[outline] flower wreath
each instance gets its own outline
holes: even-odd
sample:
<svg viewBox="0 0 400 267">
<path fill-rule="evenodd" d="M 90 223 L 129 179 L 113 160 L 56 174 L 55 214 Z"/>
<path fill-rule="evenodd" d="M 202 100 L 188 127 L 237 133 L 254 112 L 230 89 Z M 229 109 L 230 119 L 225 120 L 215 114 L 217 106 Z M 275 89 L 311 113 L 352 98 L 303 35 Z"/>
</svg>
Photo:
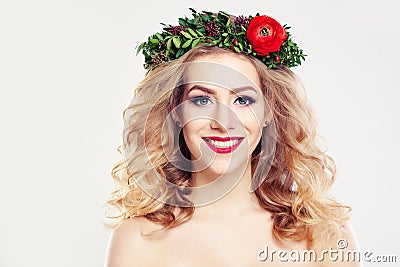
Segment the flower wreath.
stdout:
<svg viewBox="0 0 400 267">
<path fill-rule="evenodd" d="M 192 8 L 188 8 L 192 11 L 193 19 L 179 18 L 179 26 L 173 26 L 161 23 L 164 27 L 162 33 L 158 32 L 148 37 L 147 42 L 143 42 L 136 46 L 137 55 L 141 50 L 145 58 L 144 69 L 150 69 L 163 62 L 170 61 L 180 57 L 192 48 L 201 43 L 210 46 L 217 46 L 223 48 L 227 48 L 238 53 L 242 53 L 256 57 L 266 64 L 268 68 L 274 69 L 282 65 L 289 67 L 293 67 L 301 64 L 301 60 L 305 60 L 305 55 L 302 50 L 292 40 L 287 25 L 281 26 L 274 18 L 257 13 L 255 17 L 241 15 L 237 17 L 232 21 L 228 13 L 221 11 L 216 14 L 206 11 L 199 13 Z"/>
</svg>

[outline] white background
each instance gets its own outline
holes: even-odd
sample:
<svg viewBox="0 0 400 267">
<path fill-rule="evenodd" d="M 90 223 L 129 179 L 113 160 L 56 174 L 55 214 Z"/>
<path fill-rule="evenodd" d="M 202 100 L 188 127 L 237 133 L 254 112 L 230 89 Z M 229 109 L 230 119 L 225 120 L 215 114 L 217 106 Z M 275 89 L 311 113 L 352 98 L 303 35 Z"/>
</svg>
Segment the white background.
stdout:
<svg viewBox="0 0 400 267">
<path fill-rule="evenodd" d="M 399 246 L 400 232 L 398 225 L 399 215 L 399 114 L 399 62 L 400 21 L 396 1 L 327 1 L 210 1 L 159 1 L 113 1 L 109 0 L 29 1 L 0 1 L 0 67 L 1 165 L 0 206 L 0 266 L 102 266 L 110 231 L 103 228 L 104 211 L 101 207 L 114 187 L 110 173 L 111 168 L 119 157 L 116 148 L 120 143 L 123 110 L 130 102 L 133 88 L 144 75 L 142 56 L 135 56 L 134 47 L 150 34 L 161 30 L 160 22 L 176 24 L 178 17 L 191 16 L 188 6 L 200 10 L 216 11 L 224 10 L 237 15 L 254 15 L 258 12 L 272 16 L 283 24 L 289 24 L 295 40 L 309 55 L 303 65 L 294 69 L 302 78 L 306 86 L 310 104 L 315 111 L 319 122 L 319 133 L 328 141 L 328 152 L 337 161 L 338 177 L 332 191 L 337 198 L 353 207 L 352 224 L 358 237 L 361 249 L 372 251 L 376 254 L 395 255 L 400 260 Z"/>
</svg>

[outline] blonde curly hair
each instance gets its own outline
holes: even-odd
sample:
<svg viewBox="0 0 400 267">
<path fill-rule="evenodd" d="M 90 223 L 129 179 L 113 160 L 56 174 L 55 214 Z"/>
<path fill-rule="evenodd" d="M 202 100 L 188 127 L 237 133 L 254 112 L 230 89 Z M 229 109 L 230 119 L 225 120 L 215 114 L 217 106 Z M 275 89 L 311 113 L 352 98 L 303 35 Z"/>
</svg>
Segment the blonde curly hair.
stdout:
<svg viewBox="0 0 400 267">
<path fill-rule="evenodd" d="M 252 63 L 259 74 L 263 94 L 273 114 L 273 121 L 276 126 L 276 145 L 275 156 L 268 173 L 264 174 L 263 181 L 254 192 L 261 207 L 272 214 L 273 224 L 272 235 L 279 241 L 295 241 L 306 240 L 311 245 L 316 239 L 313 229 L 321 226 L 330 234 L 339 233 L 343 224 L 348 218 L 349 207 L 338 202 L 329 195 L 328 191 L 335 179 L 336 168 L 334 160 L 316 145 L 317 131 L 317 124 L 311 108 L 307 103 L 306 95 L 300 79 L 285 66 L 272 70 L 259 60 L 250 56 L 213 46 L 198 45 L 176 60 L 163 63 L 149 72 L 134 90 L 134 101 L 124 110 L 124 124 L 123 144 L 118 149 L 122 156 L 120 160 L 113 168 L 111 173 L 116 185 L 116 189 L 105 204 L 113 209 L 114 214 L 105 214 L 114 221 L 105 225 L 112 229 L 125 219 L 132 217 L 144 217 L 166 229 L 177 226 L 191 218 L 195 208 L 187 197 L 190 192 L 191 180 L 191 172 L 176 167 L 165 154 L 162 143 L 169 142 L 160 133 L 169 113 L 182 101 L 182 81 L 186 68 L 184 64 L 204 55 L 214 55 L 231 53 L 244 58 Z M 260 159 L 260 143 L 252 153 L 252 176 L 259 165 L 267 164 Z M 190 153 L 181 135 L 176 147 L 185 157 L 190 158 Z M 170 190 L 166 185 L 166 181 L 175 184 L 176 188 Z M 144 190 L 138 181 L 144 181 L 149 189 Z M 173 125 L 169 125 L 172 134 L 178 134 Z M 172 198 L 177 205 L 167 204 Z M 147 190 L 152 190 L 150 195 Z"/>
</svg>

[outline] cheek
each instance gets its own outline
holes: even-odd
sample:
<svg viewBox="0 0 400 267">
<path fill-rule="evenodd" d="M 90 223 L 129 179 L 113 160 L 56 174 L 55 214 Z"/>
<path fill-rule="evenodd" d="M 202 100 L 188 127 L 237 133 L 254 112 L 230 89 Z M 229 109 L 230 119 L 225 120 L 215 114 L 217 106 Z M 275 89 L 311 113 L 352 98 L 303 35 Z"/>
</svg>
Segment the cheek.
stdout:
<svg viewBox="0 0 400 267">
<path fill-rule="evenodd" d="M 240 119 L 240 121 L 244 128 L 248 129 L 252 134 L 256 131 L 260 131 L 260 129 L 262 126 L 262 119 L 263 119 L 259 114 L 255 114 L 255 113 L 249 110 L 245 111 L 247 112 L 241 112 L 239 116 L 238 116 Z"/>
<path fill-rule="evenodd" d="M 203 129 L 205 125 L 205 120 L 203 119 L 192 119 L 194 120 L 186 121 L 184 123 L 183 132 L 184 134 L 188 139 L 199 138 L 199 134 L 202 128 Z"/>
<path fill-rule="evenodd" d="M 266 118 L 265 114 L 266 112 L 264 105 L 260 104 L 261 102 L 262 101 L 257 101 L 259 102 L 252 105 L 247 109 L 242 110 L 240 113 L 240 118 L 242 125 L 246 128 L 251 139 L 255 139 L 254 138 L 258 140 L 261 136 L 264 125 Z"/>
<path fill-rule="evenodd" d="M 191 125 L 194 123 L 188 123 L 182 128 L 184 139 L 189 148 L 193 147 L 192 146 L 193 140 L 193 134 L 195 131 L 195 125 Z"/>
<path fill-rule="evenodd" d="M 255 140 L 258 144 L 259 139 L 261 138 L 261 134 L 262 128 L 260 126 L 258 121 L 254 120 L 250 122 L 249 122 L 247 126 L 248 131 L 249 131 L 251 136 L 251 140 Z"/>
<path fill-rule="evenodd" d="M 199 145 L 202 140 L 201 139 L 201 131 L 204 127 L 205 121 L 201 119 L 196 119 L 186 123 L 182 129 L 185 142 L 189 149 L 192 155 L 193 154 L 196 158 L 196 155 L 199 155 L 200 151 L 199 150 Z"/>
<path fill-rule="evenodd" d="M 260 118 L 256 118 L 254 114 L 252 113 L 247 116 L 245 116 L 241 117 L 242 124 L 245 129 L 249 144 L 249 145 L 252 151 L 253 150 L 260 140 L 262 133 L 262 122 Z"/>
</svg>

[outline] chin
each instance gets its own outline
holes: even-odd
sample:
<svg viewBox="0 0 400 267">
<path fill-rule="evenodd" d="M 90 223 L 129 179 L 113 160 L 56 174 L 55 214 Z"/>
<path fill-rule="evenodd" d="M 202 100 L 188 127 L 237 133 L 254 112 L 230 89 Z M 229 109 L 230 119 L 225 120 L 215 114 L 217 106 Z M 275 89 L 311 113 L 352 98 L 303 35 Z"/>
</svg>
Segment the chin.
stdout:
<svg viewBox="0 0 400 267">
<path fill-rule="evenodd" d="M 236 161 L 232 159 L 230 160 L 216 160 L 208 167 L 209 171 L 217 175 L 221 175 L 233 173 L 241 171 L 242 167 L 246 166 L 246 162 L 234 162 Z"/>
<path fill-rule="evenodd" d="M 227 169 L 227 166 L 221 167 L 217 166 L 219 167 L 209 167 L 208 170 L 209 172 L 219 176 L 221 176 L 225 174 L 231 173 L 232 172 Z"/>
</svg>

